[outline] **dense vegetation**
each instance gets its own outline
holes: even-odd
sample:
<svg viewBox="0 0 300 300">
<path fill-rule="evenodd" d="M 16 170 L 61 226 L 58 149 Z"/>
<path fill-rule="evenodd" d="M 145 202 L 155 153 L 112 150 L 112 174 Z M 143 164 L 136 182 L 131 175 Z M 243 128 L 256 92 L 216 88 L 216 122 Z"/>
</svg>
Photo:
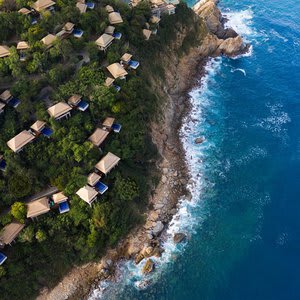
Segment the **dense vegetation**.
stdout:
<svg viewBox="0 0 300 300">
<path fill-rule="evenodd" d="M 159 106 L 158 98 L 151 89 L 150 78 L 156 75 L 163 79 L 163 53 L 176 37 L 182 26 L 194 26 L 182 47 L 178 47 L 178 55 L 197 42 L 195 37 L 201 28 L 196 26 L 192 12 L 183 4 L 178 5 L 176 16 L 163 16 L 157 35 L 145 42 L 142 31 L 151 16 L 149 4 L 144 1 L 132 10 L 126 3 L 106 1 L 97 2 L 95 9 L 81 15 L 75 6 L 76 0 L 57 0 L 55 14 L 44 13 L 38 24 L 32 26 L 27 16 L 23 16 L 14 11 L 28 4 L 26 0 L 3 1 L 0 17 L 0 44 L 12 45 L 12 53 L 9 57 L 0 59 L 0 89 L 10 88 L 11 92 L 22 101 L 17 109 L 7 108 L 0 116 L 0 153 L 4 154 L 7 164 L 7 170 L 0 173 L 0 213 L 13 204 L 10 214 L 1 215 L 1 222 L 4 226 L 13 218 L 24 221 L 24 199 L 52 184 L 70 197 L 71 212 L 61 215 L 54 211 L 39 217 L 36 223 L 26 221 L 27 225 L 12 248 L 4 249 L 9 258 L 0 270 L 0 299 L 31 299 L 42 286 L 53 286 L 73 265 L 90 261 L 100 256 L 108 245 L 113 245 L 136 224 L 142 221 L 141 212 L 145 207 L 150 187 L 156 183 L 152 162 L 157 153 L 149 135 L 149 125 Z M 88 173 L 92 171 L 96 162 L 109 150 L 123 159 L 118 167 L 104 179 L 110 189 L 90 207 L 76 196 L 75 192 L 86 183 Z M 134 55 L 134 59 L 140 61 L 141 67 L 136 71 L 131 71 L 125 80 L 116 81 L 122 88 L 119 93 L 103 85 L 106 76 L 104 64 L 116 62 L 127 50 Z M 7 147 L 6 142 L 22 130 L 30 127 L 36 119 L 47 121 L 54 132 L 50 139 L 40 137 L 25 147 L 22 152 L 15 154 Z M 98 51 L 93 41 L 101 35 L 108 24 L 107 14 L 103 6 L 109 3 L 122 14 L 124 23 L 116 27 L 123 35 L 122 39 L 114 41 L 106 53 Z M 66 100 L 74 93 L 82 95 L 89 101 L 90 107 L 86 112 L 72 112 L 72 117 L 67 120 L 55 121 L 49 117 L 46 111 L 49 104 Z M 122 126 L 121 134 L 111 134 L 105 144 L 102 153 L 86 139 L 106 116 L 114 116 Z M 71 36 L 58 42 L 46 52 L 39 40 L 49 33 L 57 33 L 68 20 L 85 32 L 81 40 Z M 28 41 L 30 45 L 25 62 L 20 62 L 17 51 L 14 47 L 19 40 Z M 89 56 L 90 62 L 80 67 L 83 56 Z"/>
</svg>

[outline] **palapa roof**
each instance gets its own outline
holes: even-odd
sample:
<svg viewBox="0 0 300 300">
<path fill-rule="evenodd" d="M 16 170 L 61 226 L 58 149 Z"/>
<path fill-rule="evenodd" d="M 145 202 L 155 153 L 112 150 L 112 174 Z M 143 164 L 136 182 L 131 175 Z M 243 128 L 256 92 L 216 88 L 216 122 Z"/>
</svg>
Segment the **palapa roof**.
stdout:
<svg viewBox="0 0 300 300">
<path fill-rule="evenodd" d="M 115 12 L 110 12 L 108 16 L 110 24 L 118 24 L 123 23 L 123 20 L 120 14 L 121 13 Z"/>
<path fill-rule="evenodd" d="M 72 22 L 68 22 L 64 25 L 63 29 L 67 31 L 72 31 L 70 30 L 74 29 L 75 24 L 71 23 Z"/>
<path fill-rule="evenodd" d="M 125 62 L 129 62 L 132 57 L 132 55 L 128 53 L 125 53 L 121 58 L 121 60 Z"/>
<path fill-rule="evenodd" d="M 14 241 L 15 239 L 24 227 L 26 225 L 16 222 L 12 222 L 4 227 L 1 231 L 0 234 L 0 241 L 5 244 L 7 245 Z"/>
<path fill-rule="evenodd" d="M 29 48 L 29 47 L 28 43 L 24 41 L 19 41 L 21 42 L 18 42 L 17 46 L 17 50 L 25 50 Z"/>
<path fill-rule="evenodd" d="M 96 165 L 95 167 L 104 174 L 107 174 L 111 169 L 117 165 L 120 160 L 120 158 L 112 153 L 111 152 L 107 152 L 109 153 L 103 157 Z"/>
<path fill-rule="evenodd" d="M 53 44 L 53 43 L 57 38 L 56 36 L 52 34 L 49 34 L 42 39 L 41 40 L 41 41 L 44 45 L 49 46 Z"/>
<path fill-rule="evenodd" d="M 58 204 L 62 202 L 64 202 L 68 200 L 68 197 L 63 194 L 65 193 L 61 192 L 57 192 L 59 193 L 56 193 L 52 195 L 52 200 L 53 198 L 54 203 Z"/>
<path fill-rule="evenodd" d="M 114 12 L 114 10 L 112 6 L 108 5 L 106 5 L 105 8 L 108 13 Z"/>
<path fill-rule="evenodd" d="M 93 188 L 88 185 L 85 185 L 85 186 L 79 189 L 76 193 L 81 199 L 90 204 L 98 194 L 98 192 Z"/>
<path fill-rule="evenodd" d="M 12 95 L 11 96 L 10 90 L 5 90 L 0 96 L 0 100 L 4 101 L 5 102 L 6 102 L 11 99 Z"/>
<path fill-rule="evenodd" d="M 93 186 L 100 180 L 101 176 L 98 174 L 94 172 L 92 174 L 91 172 L 88 176 L 87 181 L 89 185 Z"/>
<path fill-rule="evenodd" d="M 76 6 L 79 10 L 81 14 L 86 12 L 87 8 L 87 5 L 83 3 L 77 2 Z"/>
<path fill-rule="evenodd" d="M 48 212 L 50 209 L 49 202 L 47 197 L 44 197 L 39 199 L 28 203 L 27 206 L 27 218 L 37 217 L 38 216 Z"/>
<path fill-rule="evenodd" d="M 113 26 L 109 26 L 105 29 L 105 33 L 112 35 L 114 33 L 115 27 Z"/>
<path fill-rule="evenodd" d="M 153 32 L 147 29 L 143 29 L 143 34 L 146 40 L 149 40 L 150 37 L 152 33 Z"/>
<path fill-rule="evenodd" d="M 39 0 L 35 2 L 32 5 L 32 6 L 35 10 L 39 12 L 46 9 L 47 8 L 52 6 L 55 5 L 55 2 L 51 0 Z"/>
<path fill-rule="evenodd" d="M 150 0 L 150 2 L 151 4 L 159 6 L 165 3 L 163 0 Z"/>
<path fill-rule="evenodd" d="M 0 45 L 0 58 L 5 57 L 10 55 L 10 51 L 8 46 L 2 45 Z"/>
<path fill-rule="evenodd" d="M 51 117 L 57 118 L 65 114 L 71 110 L 73 109 L 66 103 L 64 102 L 60 102 L 50 107 L 47 111 Z"/>
<path fill-rule="evenodd" d="M 7 142 L 8 147 L 15 152 L 16 152 L 22 148 L 27 144 L 32 141 L 35 137 L 30 131 L 24 130 L 23 131 Z"/>
<path fill-rule="evenodd" d="M 126 76 L 128 74 L 121 64 L 119 63 L 115 63 L 110 65 L 107 67 L 108 70 L 112 75 L 115 79 L 121 77 Z"/>
<path fill-rule="evenodd" d="M 7 105 L 1 102 L 0 103 L 0 111 Z"/>
<path fill-rule="evenodd" d="M 150 19 L 150 22 L 154 24 L 156 24 L 160 22 L 160 18 L 158 17 L 153 15 Z"/>
<path fill-rule="evenodd" d="M 72 95 L 68 100 L 68 103 L 71 105 L 75 106 L 78 105 L 82 98 L 82 96 L 77 94 Z"/>
<path fill-rule="evenodd" d="M 107 77 L 105 81 L 105 86 L 109 87 L 110 86 L 113 84 L 114 80 L 113 78 L 109 77 Z"/>
<path fill-rule="evenodd" d="M 27 15 L 31 13 L 32 12 L 28 9 L 24 7 L 22 8 L 18 11 L 18 12 L 22 14 Z"/>
<path fill-rule="evenodd" d="M 97 45 L 98 46 L 104 48 L 108 46 L 114 39 L 114 37 L 106 33 L 102 34 L 95 42 Z"/>
<path fill-rule="evenodd" d="M 30 127 L 30 128 L 34 130 L 35 131 L 39 132 L 45 127 L 46 123 L 46 122 L 38 120 Z"/>
<path fill-rule="evenodd" d="M 99 147 L 104 141 L 108 135 L 109 133 L 108 131 L 98 128 L 97 128 L 92 135 L 88 138 L 95 146 Z"/>
<path fill-rule="evenodd" d="M 116 118 L 108 117 L 103 121 L 102 125 L 106 127 L 111 128 L 114 123 L 115 119 Z"/>
</svg>

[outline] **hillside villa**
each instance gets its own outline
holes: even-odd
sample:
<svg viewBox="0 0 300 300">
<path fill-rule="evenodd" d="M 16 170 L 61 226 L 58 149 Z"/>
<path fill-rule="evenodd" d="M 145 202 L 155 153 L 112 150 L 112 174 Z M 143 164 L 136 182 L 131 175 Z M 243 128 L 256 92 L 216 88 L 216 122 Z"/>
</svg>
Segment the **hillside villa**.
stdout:
<svg viewBox="0 0 300 300">
<path fill-rule="evenodd" d="M 67 104 L 68 103 L 62 102 L 60 102 L 56 104 L 47 109 L 48 114 L 56 120 L 59 120 L 63 118 L 67 118 L 71 116 L 71 113 L 72 107 Z"/>
<path fill-rule="evenodd" d="M 8 147 L 14 152 L 16 153 L 21 151 L 27 144 L 31 142 L 35 139 L 35 135 L 33 135 L 30 131 L 24 130 L 17 135 L 7 142 Z"/>
</svg>

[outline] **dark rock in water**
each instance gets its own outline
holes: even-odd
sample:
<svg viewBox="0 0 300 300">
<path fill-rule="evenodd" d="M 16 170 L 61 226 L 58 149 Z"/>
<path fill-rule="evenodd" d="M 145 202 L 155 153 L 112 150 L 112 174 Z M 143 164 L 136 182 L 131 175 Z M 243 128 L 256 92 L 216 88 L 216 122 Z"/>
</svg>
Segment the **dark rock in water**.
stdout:
<svg viewBox="0 0 300 300">
<path fill-rule="evenodd" d="M 195 141 L 196 144 L 200 144 L 204 142 L 205 139 L 202 137 L 198 137 L 200 138 L 196 138 Z"/>
<path fill-rule="evenodd" d="M 143 268 L 143 272 L 144 274 L 148 274 L 152 272 L 154 268 L 154 262 L 150 259 L 149 258 L 146 262 L 146 263 Z"/>
<path fill-rule="evenodd" d="M 144 255 L 141 253 L 140 253 L 136 255 L 135 260 L 135 264 L 139 264 L 144 258 Z"/>
<path fill-rule="evenodd" d="M 186 235 L 183 233 L 176 233 L 173 238 L 173 239 L 176 244 L 179 243 L 180 243 L 186 239 Z"/>
</svg>

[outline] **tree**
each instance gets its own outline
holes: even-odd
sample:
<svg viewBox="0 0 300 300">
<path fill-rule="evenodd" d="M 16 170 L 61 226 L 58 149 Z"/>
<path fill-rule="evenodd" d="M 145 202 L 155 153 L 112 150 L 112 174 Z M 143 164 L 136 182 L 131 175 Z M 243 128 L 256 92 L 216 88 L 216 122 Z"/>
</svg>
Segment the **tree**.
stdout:
<svg viewBox="0 0 300 300">
<path fill-rule="evenodd" d="M 45 241 L 47 239 L 47 235 L 46 234 L 43 230 L 39 229 L 36 233 L 36 234 L 35 236 L 38 241 L 41 242 Z"/>
<path fill-rule="evenodd" d="M 0 266 L 0 278 L 4 277 L 6 275 L 6 271 L 3 266 Z"/>
<path fill-rule="evenodd" d="M 139 195 L 139 190 L 137 185 L 136 182 L 129 178 L 125 179 L 118 173 L 116 177 L 114 188 L 116 192 L 116 194 L 121 200 L 126 201 L 130 201 L 132 200 Z"/>
<path fill-rule="evenodd" d="M 11 207 L 11 213 L 13 217 L 17 220 L 22 223 L 24 223 L 26 217 L 27 211 L 26 205 L 22 202 L 15 202 Z"/>
<path fill-rule="evenodd" d="M 20 234 L 19 237 L 22 242 L 27 242 L 31 243 L 33 241 L 34 235 L 34 229 L 33 225 L 28 225 L 30 226 L 25 227 Z"/>
</svg>

